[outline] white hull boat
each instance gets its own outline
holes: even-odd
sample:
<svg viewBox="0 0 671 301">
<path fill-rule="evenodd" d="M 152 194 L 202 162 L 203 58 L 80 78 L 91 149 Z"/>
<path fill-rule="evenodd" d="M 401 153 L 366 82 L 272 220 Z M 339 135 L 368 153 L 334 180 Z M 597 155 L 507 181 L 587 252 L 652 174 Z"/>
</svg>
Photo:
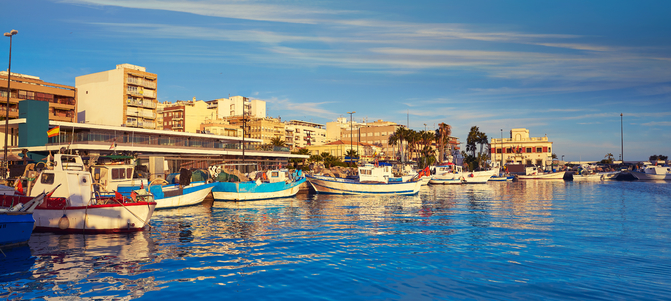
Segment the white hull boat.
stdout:
<svg viewBox="0 0 671 301">
<path fill-rule="evenodd" d="M 573 181 L 599 181 L 603 180 L 602 175 L 598 174 L 586 174 L 578 175 L 574 174 L 573 177 Z"/>
<path fill-rule="evenodd" d="M 631 174 L 635 177 L 640 180 L 671 180 L 671 167 L 666 166 L 662 166 L 646 165 L 642 171 L 631 171 Z"/>
<path fill-rule="evenodd" d="M 92 198 L 92 180 L 91 173 L 86 170 L 81 157 L 73 155 L 55 154 L 54 159 L 54 166 L 52 170 L 47 169 L 42 171 L 31 190 L 30 195 L 35 196 L 47 191 L 57 188 L 50 197 L 46 198 L 43 203 L 34 210 L 35 230 L 48 231 L 84 233 L 130 232 L 143 230 L 148 225 L 156 205 L 154 201 L 135 201 L 125 197 L 115 198 Z"/>
<path fill-rule="evenodd" d="M 465 173 L 464 177 L 463 178 L 465 184 L 486 184 L 487 182 L 493 175 L 498 173 L 498 170 L 490 170 L 486 171 L 476 171 L 468 173 Z"/>
<path fill-rule="evenodd" d="M 450 164 L 440 165 L 435 167 L 435 174 L 432 175 L 429 184 L 462 184 L 464 175 L 463 176 L 462 167 L 449 163 Z"/>
<path fill-rule="evenodd" d="M 407 195 L 413 195 L 418 193 L 421 186 L 421 181 L 403 182 L 390 182 L 386 183 L 378 182 L 362 182 L 355 180 L 346 179 L 322 176 L 307 176 L 308 180 L 310 183 L 318 193 L 335 194 L 384 194 Z"/>
<path fill-rule="evenodd" d="M 518 179 L 523 180 L 530 180 L 534 179 L 541 180 L 563 180 L 565 174 L 564 170 L 560 172 L 552 173 L 541 173 L 529 175 L 520 175 L 519 174 Z"/>
</svg>

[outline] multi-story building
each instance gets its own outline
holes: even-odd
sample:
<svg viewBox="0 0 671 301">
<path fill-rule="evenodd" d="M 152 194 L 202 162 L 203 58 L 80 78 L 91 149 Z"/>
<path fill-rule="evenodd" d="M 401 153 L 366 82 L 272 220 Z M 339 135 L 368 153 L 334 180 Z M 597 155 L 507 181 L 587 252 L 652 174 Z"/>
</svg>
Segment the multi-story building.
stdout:
<svg viewBox="0 0 671 301">
<path fill-rule="evenodd" d="M 272 138 L 279 138 L 284 142 L 285 134 L 285 124 L 278 119 L 267 117 L 265 118 L 254 118 L 250 119 L 247 123 L 247 129 L 246 133 L 248 138 L 258 139 L 262 139 L 262 144 L 271 144 Z"/>
<path fill-rule="evenodd" d="M 326 130 L 322 124 L 297 120 L 292 120 L 286 123 L 285 143 L 293 149 L 303 148 L 314 145 L 324 145 L 326 142 Z M 286 141 L 291 141 L 288 144 Z"/>
<path fill-rule="evenodd" d="M 77 95 L 75 87 L 45 82 L 38 77 L 34 76 L 12 73 L 10 87 L 11 91 L 9 101 L 9 119 L 18 118 L 18 103 L 25 99 L 31 99 L 41 101 L 49 102 L 49 120 L 69 122 L 77 122 Z M 3 70 L 0 74 L 0 116 L 4 121 L 7 111 L 7 106 L 6 102 L 7 96 L 7 81 L 8 73 Z"/>
<path fill-rule="evenodd" d="M 398 159 L 398 146 L 389 145 L 389 138 L 396 130 L 398 128 L 403 126 L 395 123 L 381 120 L 377 120 L 377 121 L 351 128 L 347 127 L 341 129 L 342 140 L 347 142 L 348 141 L 368 143 L 376 146 L 381 152 L 375 155 L 381 160 L 394 160 Z"/>
<path fill-rule="evenodd" d="M 490 146 L 492 152 L 491 160 L 494 165 L 502 163 L 506 164 L 510 163 L 514 164 L 535 165 L 544 167 L 552 164 L 552 146 L 553 142 L 548 141 L 547 136 L 541 137 L 529 137 L 529 130 L 522 128 L 518 128 L 510 130 L 510 138 L 501 138 L 503 139 L 492 138 Z"/>
<path fill-rule="evenodd" d="M 163 129 L 173 131 L 195 133 L 199 133 L 201 129 L 201 124 L 207 120 L 212 120 L 216 114 L 216 110 L 208 109 L 208 104 L 203 101 L 196 101 L 195 98 L 191 101 L 177 101 L 171 106 L 166 106 L 163 110 Z"/>
<path fill-rule="evenodd" d="M 218 135 L 222 136 L 235 137 L 242 137 L 242 127 L 238 125 L 233 125 L 229 124 L 226 120 L 218 119 L 213 120 L 205 120 L 200 126 L 200 133 Z"/>
<path fill-rule="evenodd" d="M 157 74 L 146 72 L 146 68 L 129 64 L 119 64 L 115 69 L 76 77 L 77 97 L 79 101 L 78 110 L 78 119 L 82 122 L 105 125 L 133 127 L 152 129 L 156 129 L 157 109 Z"/>
<path fill-rule="evenodd" d="M 226 119 L 231 117 L 242 116 L 244 111 L 245 115 L 254 118 L 266 118 L 266 102 L 261 100 L 251 99 L 241 96 L 233 96 L 233 97 L 217 99 L 207 102 L 210 109 L 216 109 L 217 113 L 217 118 Z"/>
<path fill-rule="evenodd" d="M 157 110 L 156 129 L 159 130 L 163 130 L 163 111 L 165 107 L 173 106 L 174 104 L 173 102 L 165 101 L 163 102 L 158 102 L 157 105 Z"/>
<path fill-rule="evenodd" d="M 336 121 L 332 122 L 326 122 L 326 143 L 330 142 L 337 141 L 343 138 L 342 134 L 344 129 L 351 129 L 349 128 L 357 129 L 361 127 L 366 125 L 366 123 L 360 123 L 356 121 L 348 119 L 344 117 L 339 117 Z"/>
<path fill-rule="evenodd" d="M 369 143 L 353 141 L 351 144 L 349 140 L 339 140 L 320 145 L 313 145 L 305 147 L 310 151 L 310 155 L 319 155 L 323 153 L 327 153 L 344 161 L 347 160 L 346 155 L 350 150 L 356 151 L 358 150 L 360 162 L 371 162 L 375 160 L 375 155 L 381 152 L 380 148 Z"/>
</svg>

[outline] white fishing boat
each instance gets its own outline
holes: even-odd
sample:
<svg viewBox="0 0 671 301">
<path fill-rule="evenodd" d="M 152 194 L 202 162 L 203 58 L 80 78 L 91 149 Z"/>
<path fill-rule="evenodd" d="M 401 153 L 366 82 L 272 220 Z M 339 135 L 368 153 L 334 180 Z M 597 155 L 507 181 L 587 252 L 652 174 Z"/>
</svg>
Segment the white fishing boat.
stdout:
<svg viewBox="0 0 671 301">
<path fill-rule="evenodd" d="M 635 177 L 640 180 L 671 180 L 671 167 L 665 166 L 660 166 L 647 164 L 640 170 L 630 172 Z"/>
<path fill-rule="evenodd" d="M 549 173 L 544 172 L 541 170 L 539 170 L 536 166 L 526 167 L 526 174 L 517 176 L 519 180 L 563 180 L 565 173 L 565 171 Z"/>
<path fill-rule="evenodd" d="M 429 181 L 429 184 L 462 184 L 463 180 L 463 171 L 461 166 L 458 166 L 452 163 L 440 165 L 435 167 L 435 170 Z"/>
<path fill-rule="evenodd" d="M 307 179 L 318 193 L 335 194 L 387 194 L 408 195 L 417 194 L 421 186 L 421 181 L 400 181 L 390 180 L 390 166 L 375 166 L 371 164 L 367 164 L 358 168 L 359 179 L 347 179 L 323 176 L 318 175 L 312 176 L 307 175 Z"/>
<path fill-rule="evenodd" d="M 302 184 L 307 182 L 300 169 L 292 172 L 286 169 L 277 169 L 264 172 L 258 172 L 251 175 L 255 180 L 247 181 L 242 181 L 237 177 L 237 181 L 227 182 L 221 181 L 213 183 L 212 194 L 215 201 L 245 201 L 278 198 L 291 197 L 296 195 L 299 191 Z M 209 167 L 210 174 L 213 179 L 217 179 L 221 173 L 226 174 L 223 164 Z"/>
<path fill-rule="evenodd" d="M 583 174 L 573 174 L 573 181 L 601 181 L 603 180 L 602 175 L 601 175 L 597 173 L 587 173 Z"/>
<path fill-rule="evenodd" d="M 488 181 L 498 182 L 513 181 L 515 177 L 511 175 L 499 175 L 497 176 L 492 176 Z"/>
<path fill-rule="evenodd" d="M 56 188 L 52 195 L 46 198 L 42 204 L 34 209 L 35 230 L 65 232 L 86 233 L 129 232 L 142 230 L 148 225 L 156 205 L 152 199 L 135 200 L 124 197 L 93 197 L 91 172 L 87 171 L 80 156 L 60 154 L 54 155 L 53 169 L 44 169 L 37 178 L 29 194 L 34 197 Z"/>
<path fill-rule="evenodd" d="M 465 184 L 486 184 L 487 182 L 493 175 L 498 174 L 498 169 L 491 169 L 493 170 L 480 171 L 476 171 L 464 173 L 463 180 Z"/>
<path fill-rule="evenodd" d="M 613 180 L 618 177 L 621 172 L 619 171 L 612 171 L 610 172 L 601 172 L 597 173 L 601 176 L 601 180 Z"/>
</svg>

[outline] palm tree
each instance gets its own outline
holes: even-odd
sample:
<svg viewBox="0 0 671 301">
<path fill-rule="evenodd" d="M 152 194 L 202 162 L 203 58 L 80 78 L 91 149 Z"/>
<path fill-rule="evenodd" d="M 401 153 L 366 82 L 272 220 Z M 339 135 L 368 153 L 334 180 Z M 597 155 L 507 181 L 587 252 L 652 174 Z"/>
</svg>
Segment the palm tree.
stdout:
<svg viewBox="0 0 671 301">
<path fill-rule="evenodd" d="M 280 138 L 282 137 L 273 137 L 275 138 L 271 138 L 270 144 L 277 147 L 282 147 L 286 146 L 285 141 Z"/>
<path fill-rule="evenodd" d="M 408 150 L 409 158 L 411 161 L 413 159 L 413 154 L 416 150 L 417 149 L 417 145 L 416 145 L 420 140 L 420 135 L 417 131 L 410 129 L 407 132 L 405 140 L 407 141 L 407 146 Z M 415 155 L 414 157 L 416 157 L 416 153 Z"/>
<path fill-rule="evenodd" d="M 438 159 L 439 164 L 443 162 L 445 147 L 449 140 L 449 136 L 451 135 L 451 126 L 447 124 L 443 123 L 440 123 L 439 126 L 438 130 L 436 132 L 435 138 L 439 153 L 439 161 Z"/>
<path fill-rule="evenodd" d="M 394 133 L 393 136 L 395 136 L 396 141 L 399 145 L 399 151 L 401 155 L 401 161 L 403 161 L 405 153 L 403 145 L 403 141 L 407 141 L 407 137 L 409 132 L 405 127 L 399 126 Z"/>
<path fill-rule="evenodd" d="M 605 159 L 609 162 L 607 163 L 612 164 L 613 162 L 613 157 L 614 157 L 612 153 L 608 153 L 605 155 Z"/>
</svg>

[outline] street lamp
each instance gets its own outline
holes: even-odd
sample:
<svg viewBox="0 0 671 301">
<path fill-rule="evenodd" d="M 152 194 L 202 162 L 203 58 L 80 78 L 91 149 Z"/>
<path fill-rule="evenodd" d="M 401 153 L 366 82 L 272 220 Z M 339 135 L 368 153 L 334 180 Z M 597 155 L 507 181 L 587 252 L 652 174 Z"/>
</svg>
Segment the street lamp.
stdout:
<svg viewBox="0 0 671 301">
<path fill-rule="evenodd" d="M 621 118 L 621 159 L 622 163 L 624 163 L 623 156 L 623 115 L 622 113 L 620 114 Z"/>
<path fill-rule="evenodd" d="M 502 133 L 502 128 L 501 131 L 501 148 L 502 146 L 501 151 L 501 168 L 503 168 L 503 156 L 504 150 L 503 146 Z"/>
<path fill-rule="evenodd" d="M 425 132 L 427 129 L 427 125 L 428 124 L 424 123 L 425 128 Z"/>
<path fill-rule="evenodd" d="M 357 113 L 354 111 L 350 112 L 347 112 L 347 114 L 350 114 L 350 154 L 351 156 L 352 151 L 353 137 L 353 124 L 352 117 L 354 113 Z M 352 161 L 352 158 L 350 157 L 350 161 Z"/>
<path fill-rule="evenodd" d="M 8 162 L 7 158 L 8 138 L 8 123 L 9 115 L 10 97 L 11 91 L 10 87 L 11 69 L 11 55 L 12 41 L 12 37 L 18 33 L 18 31 L 13 29 L 9 32 L 4 33 L 4 37 L 5 36 L 10 38 L 9 57 L 8 71 L 7 82 L 7 100 L 6 105 L 5 128 L 4 150 L 3 165 L 1 170 L 2 172 L 1 178 L 6 179 L 8 175 Z"/>
</svg>

